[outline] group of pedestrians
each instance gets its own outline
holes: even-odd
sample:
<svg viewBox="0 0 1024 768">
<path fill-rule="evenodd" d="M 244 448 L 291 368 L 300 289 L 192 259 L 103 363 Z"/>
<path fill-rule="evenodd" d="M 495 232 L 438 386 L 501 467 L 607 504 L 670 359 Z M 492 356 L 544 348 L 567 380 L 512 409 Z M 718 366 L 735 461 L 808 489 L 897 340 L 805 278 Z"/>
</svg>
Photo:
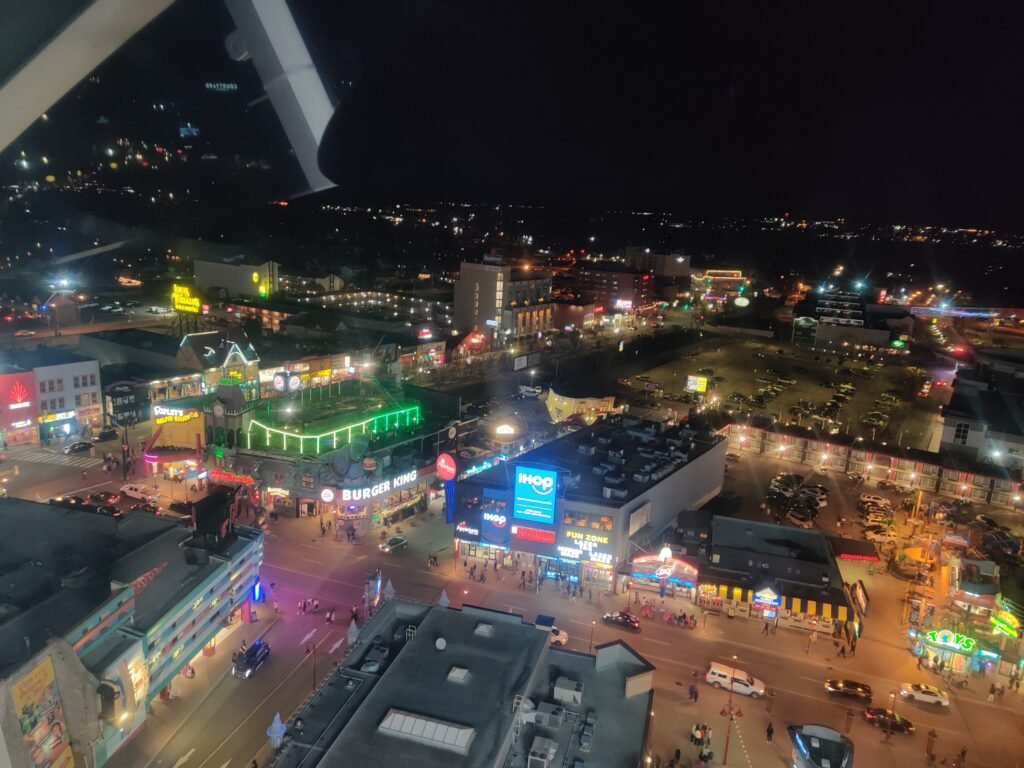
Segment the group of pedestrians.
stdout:
<svg viewBox="0 0 1024 768">
<path fill-rule="evenodd" d="M 711 749 L 712 730 L 706 723 L 700 724 L 694 723 L 691 728 L 691 743 L 699 747 L 698 760 L 703 764 L 709 763 L 714 759 L 714 755 Z"/>
</svg>

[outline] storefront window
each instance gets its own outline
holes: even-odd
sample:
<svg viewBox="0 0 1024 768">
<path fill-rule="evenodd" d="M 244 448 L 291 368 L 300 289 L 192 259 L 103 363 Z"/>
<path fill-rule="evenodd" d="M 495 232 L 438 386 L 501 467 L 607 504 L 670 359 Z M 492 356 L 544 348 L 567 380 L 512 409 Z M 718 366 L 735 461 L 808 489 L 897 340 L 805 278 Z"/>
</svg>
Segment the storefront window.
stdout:
<svg viewBox="0 0 1024 768">
<path fill-rule="evenodd" d="M 567 511 L 563 521 L 565 525 L 611 532 L 614 530 L 614 519 L 610 516 L 580 515 L 574 515 L 571 511 Z"/>
</svg>

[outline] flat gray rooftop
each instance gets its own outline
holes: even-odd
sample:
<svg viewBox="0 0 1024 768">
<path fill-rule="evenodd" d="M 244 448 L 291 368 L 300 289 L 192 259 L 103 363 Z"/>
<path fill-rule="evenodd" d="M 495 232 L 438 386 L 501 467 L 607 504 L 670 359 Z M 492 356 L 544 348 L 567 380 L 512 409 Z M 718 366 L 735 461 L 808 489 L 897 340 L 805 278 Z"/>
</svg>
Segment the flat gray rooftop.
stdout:
<svg viewBox="0 0 1024 768">
<path fill-rule="evenodd" d="M 273 768 L 340 768 L 344 766 L 407 765 L 428 768 L 486 768 L 503 765 L 507 750 L 510 766 L 524 766 L 535 736 L 549 739 L 556 745 L 553 766 L 570 765 L 574 757 L 584 758 L 588 768 L 634 768 L 643 754 L 649 720 L 653 667 L 621 641 L 597 647 L 595 656 L 549 649 L 547 629 L 524 623 L 520 616 L 467 606 L 458 611 L 399 600 L 387 601 L 361 634 L 359 644 L 289 725 L 284 747 L 276 759 Z M 559 677 L 583 684 L 582 701 L 563 705 L 566 715 L 560 725 L 549 725 L 527 716 L 513 744 L 513 707 L 517 695 L 523 695 L 523 713 L 555 703 L 554 686 Z M 597 715 L 591 751 L 580 750 L 580 736 L 588 711 Z M 369 658 L 379 655 L 381 647 L 388 647 L 388 659 L 378 674 L 359 670 Z M 407 627 L 415 627 L 415 635 L 407 640 Z M 436 646 L 440 636 L 445 640 L 443 651 Z"/>
</svg>

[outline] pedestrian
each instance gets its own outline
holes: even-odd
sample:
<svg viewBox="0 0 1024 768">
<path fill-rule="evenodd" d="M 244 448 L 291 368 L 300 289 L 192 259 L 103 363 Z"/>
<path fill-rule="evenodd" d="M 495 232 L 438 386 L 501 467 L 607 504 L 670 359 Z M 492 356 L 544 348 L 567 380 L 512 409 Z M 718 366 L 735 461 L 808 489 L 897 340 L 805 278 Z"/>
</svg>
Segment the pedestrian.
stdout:
<svg viewBox="0 0 1024 768">
<path fill-rule="evenodd" d="M 763 635 L 768 635 L 770 630 L 770 622 L 765 620 L 762 632 Z"/>
<path fill-rule="evenodd" d="M 856 639 L 854 638 L 851 642 L 850 646 L 849 655 L 852 659 L 855 655 L 856 647 Z"/>
<path fill-rule="evenodd" d="M 709 726 L 705 725 L 704 728 L 705 741 L 704 743 L 710 747 L 712 738 L 712 730 Z"/>
<path fill-rule="evenodd" d="M 774 728 L 772 722 L 769 722 L 766 731 L 766 739 L 770 744 L 773 740 Z"/>
<path fill-rule="evenodd" d="M 250 768 L 258 768 L 257 762 L 256 760 L 252 760 Z"/>
<path fill-rule="evenodd" d="M 996 688 L 994 684 L 992 684 L 987 697 L 987 701 L 991 703 L 995 700 Z"/>
<path fill-rule="evenodd" d="M 316 613 L 319 611 L 320 604 L 318 599 L 314 599 L 313 602 L 313 612 Z"/>
<path fill-rule="evenodd" d="M 351 617 L 354 622 L 358 619 L 358 605 L 353 604 L 351 611 Z"/>
<path fill-rule="evenodd" d="M 1015 690 L 1019 691 L 1021 682 L 1021 680 L 1019 676 L 1015 681 L 1014 686 Z"/>
<path fill-rule="evenodd" d="M 699 731 L 699 744 L 706 744 L 706 740 L 707 724 L 701 724 Z"/>
<path fill-rule="evenodd" d="M 275 614 L 279 614 L 279 604 L 277 600 L 273 601 L 273 606 Z"/>
<path fill-rule="evenodd" d="M 694 685 L 693 700 L 694 704 L 698 703 L 699 695 L 699 689 L 697 689 Z"/>
<path fill-rule="evenodd" d="M 923 655 L 919 655 L 917 659 L 917 668 L 918 670 L 922 669 L 923 659 L 924 659 Z"/>
<path fill-rule="evenodd" d="M 701 744 L 702 735 L 699 724 L 694 723 L 691 730 L 691 742 L 696 745 Z"/>
<path fill-rule="evenodd" d="M 847 653 L 845 644 L 842 644 L 838 654 L 836 655 L 846 658 Z"/>
<path fill-rule="evenodd" d="M 965 762 L 967 751 L 967 746 L 962 746 L 959 755 L 960 768 L 962 768 L 965 766 Z"/>
<path fill-rule="evenodd" d="M 296 615 L 301 615 L 303 611 L 303 602 L 304 601 L 300 600 L 297 603 L 297 610 Z"/>
<path fill-rule="evenodd" d="M 695 685 L 691 684 L 689 687 L 689 697 L 690 701 L 696 701 L 697 697 L 697 689 Z"/>
</svg>

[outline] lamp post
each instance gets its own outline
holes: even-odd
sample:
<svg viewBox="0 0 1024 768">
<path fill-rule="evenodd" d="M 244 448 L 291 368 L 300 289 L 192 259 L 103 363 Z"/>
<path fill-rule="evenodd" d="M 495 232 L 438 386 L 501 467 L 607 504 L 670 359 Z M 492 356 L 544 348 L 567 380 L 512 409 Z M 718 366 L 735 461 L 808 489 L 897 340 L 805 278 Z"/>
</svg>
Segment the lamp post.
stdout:
<svg viewBox="0 0 1024 768">
<path fill-rule="evenodd" d="M 731 674 L 729 686 L 729 696 L 727 704 L 720 714 L 727 718 L 727 727 L 722 766 L 727 766 L 731 732 L 731 724 L 736 717 L 742 717 L 742 712 L 740 708 L 733 706 L 733 680 L 735 676 L 737 656 L 732 656 Z"/>
<path fill-rule="evenodd" d="M 588 654 L 592 655 L 593 645 L 593 638 L 594 632 L 596 625 L 596 620 L 591 620 L 591 627 L 590 638 L 588 648 Z"/>
</svg>

